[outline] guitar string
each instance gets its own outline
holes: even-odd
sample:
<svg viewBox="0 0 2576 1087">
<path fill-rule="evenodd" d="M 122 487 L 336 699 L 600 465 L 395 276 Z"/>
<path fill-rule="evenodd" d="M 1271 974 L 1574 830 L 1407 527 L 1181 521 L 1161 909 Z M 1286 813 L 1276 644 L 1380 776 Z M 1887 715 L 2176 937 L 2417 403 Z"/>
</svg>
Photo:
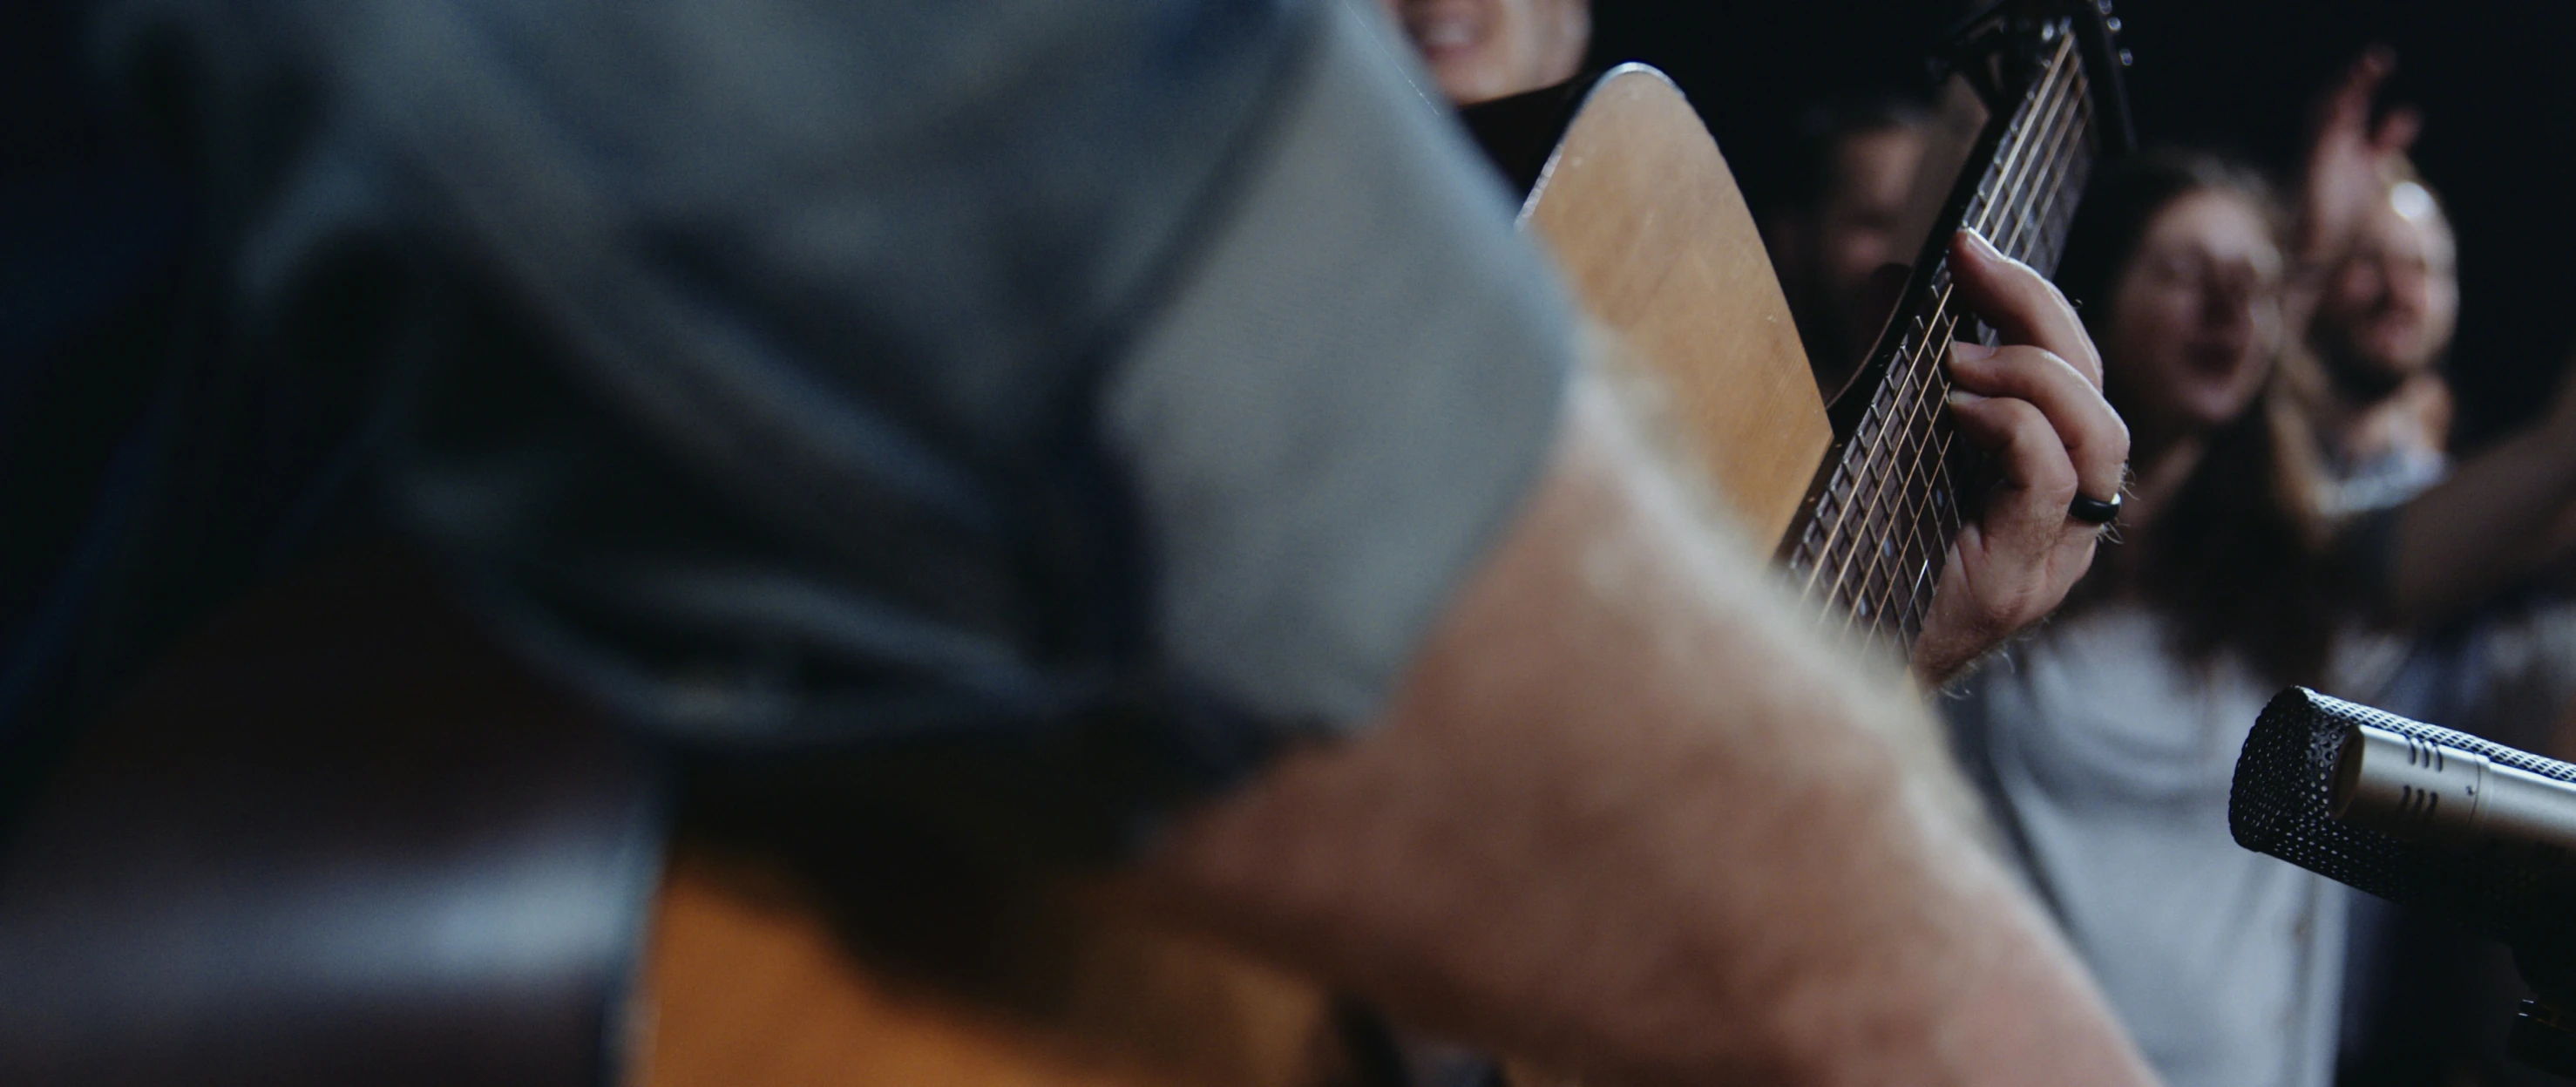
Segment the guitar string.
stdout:
<svg viewBox="0 0 2576 1087">
<path fill-rule="evenodd" d="M 1914 444 L 1901 495 L 1908 506 L 1899 511 L 1899 524 L 1908 530 L 1892 576 L 1880 587 L 1876 610 L 1904 633 L 1927 608 L 1934 557 L 1945 549 L 1950 527 L 1944 519 L 1957 517 L 1956 503 L 1939 504 L 1937 494 L 1949 460 L 1955 430 L 1927 418 L 1910 422 L 1904 438 Z M 2048 105 L 2039 128 L 2046 134 L 2034 141 L 2037 152 L 2015 165 L 2022 177 L 2006 183 L 2004 199 L 1993 201 L 1984 219 L 1999 250 L 2027 263 L 2048 240 L 2034 235 L 2049 213 L 2033 219 L 2034 208 L 2054 208 L 2086 122 L 2085 86 L 2079 70 L 2069 70 L 2066 84 Z M 1927 386 L 1947 386 L 1945 358 L 1934 357 L 1922 368 Z M 1962 317 L 1943 313 L 1946 324 L 1926 344 L 1950 342 Z M 1947 394 L 1917 398 L 1928 413 L 1937 413 Z"/>
<path fill-rule="evenodd" d="M 2049 249 L 2045 259 L 2053 271 L 2062 257 L 2075 214 L 2079 208 L 2083 188 L 2089 181 L 2099 143 L 2097 138 L 2089 147 L 2084 137 L 2094 135 L 2092 97 L 2089 88 L 2082 100 L 2082 129 L 2069 149 L 2065 177 L 2052 187 L 2041 224 Z M 2074 199 L 2066 199 L 2070 189 L 2074 192 Z"/>
<path fill-rule="evenodd" d="M 1864 425 L 1874 422 L 1877 426 L 1863 437 L 1862 457 L 1856 462 L 1846 455 L 1842 473 L 1852 489 L 1850 494 L 1836 496 L 1840 504 L 1834 524 L 1817 547 L 1816 563 L 1808 580 L 1809 595 L 1829 565 L 1833 572 L 1827 588 L 1838 602 L 1858 602 L 1850 578 L 1861 536 L 1868 531 L 1871 521 L 1884 511 L 1885 485 L 1896 449 L 1887 444 L 1887 427 L 1902 422 L 1893 415 L 1900 405 L 1896 396 L 1890 396 L 1886 403 L 1873 402 L 1864 413 Z M 2063 41 L 2032 99 L 2055 96 L 2062 89 L 2055 82 L 2071 52 Z M 2026 143 L 2033 111 L 2025 108 L 2014 117 L 2012 130 L 2025 136 L 2011 143 L 2010 155 L 2001 166 L 2009 173 Z M 1995 195 L 1988 193 L 1998 175 L 1990 171 L 1979 187 L 1980 212 L 1991 211 Z M 1933 331 L 1948 298 L 1946 290 L 1925 324 L 1924 333 Z M 1897 360 L 1911 369 L 1921 361 L 1900 355 Z M 1825 616 L 1842 609 L 1848 617 L 1853 608 L 1824 610 Z M 1862 519 L 1856 532 L 1851 522 L 1855 514 Z"/>
<path fill-rule="evenodd" d="M 1878 585 L 1875 612 L 1902 634 L 1928 609 L 1933 557 L 1945 548 L 1951 520 L 1959 516 L 1954 502 L 1935 508 L 1934 490 L 1947 466 L 1955 431 L 1937 425 L 1937 418 L 1909 419 L 1900 439 L 1914 444 L 1900 496 L 1911 505 L 1900 510 L 1900 523 L 1910 530 L 1893 576 Z M 2073 72 L 2062 95 L 2049 103 L 2040 127 L 2046 135 L 2033 141 L 2039 153 L 2014 164 L 2020 179 L 2006 179 L 2000 200 L 1991 201 L 1982 218 L 1999 250 L 2027 262 L 2049 240 L 2032 236 L 2053 215 L 2090 114 L 2080 73 Z M 1939 359 L 1931 357 L 1931 344 L 1948 344 L 1962 318 L 1947 312 L 1947 291 L 1935 312 L 1944 324 L 1925 340 L 1918 363 L 1927 388 L 1948 383 Z M 1930 411 L 1935 397 L 1925 396 L 1916 401 Z M 2048 208 L 2036 220 L 2030 214 L 2036 206 Z"/>
<path fill-rule="evenodd" d="M 1862 436 L 1862 455 L 1846 473 L 1850 483 L 1841 521 L 1824 550 L 1823 563 L 1831 566 L 1830 588 L 1839 607 L 1819 610 L 1829 627 L 1839 612 L 1838 642 L 1854 641 L 1856 627 L 1861 635 L 1905 627 L 1905 617 L 1888 615 L 1886 606 L 1896 575 L 1891 572 L 1889 551 L 1897 533 L 1921 512 L 1903 501 L 1903 491 L 1917 473 L 1906 463 L 1912 431 L 1919 425 L 1931 384 L 1924 380 L 1921 347 L 1945 334 L 1938 308 L 1915 323 L 1916 348 L 1891 360 L 1892 369 L 1866 414 L 1872 428 Z M 2013 119 L 2000 175 L 2008 178 L 2022 151 L 2031 115 L 2025 110 Z M 1975 194 L 1981 212 L 1989 207 L 1997 173 L 1988 173 Z"/>
<path fill-rule="evenodd" d="M 1948 386 L 1943 346 L 1953 338 L 1958 319 L 1946 313 L 1946 304 L 1912 361 L 1912 408 L 1898 435 L 1906 465 L 1896 492 L 1900 503 L 1892 530 L 1904 532 L 1901 549 L 1882 541 L 1877 553 L 1894 562 L 1883 578 L 1873 571 L 1877 586 L 1877 613 L 1902 632 L 1915 618 L 1917 592 L 1932 550 L 1923 536 L 1937 518 L 1935 506 L 1937 477 L 1943 467 L 1941 460 L 1924 457 L 1925 450 L 1948 429 L 1940 425 Z M 2066 114 L 2066 85 L 2058 82 L 2059 71 L 2052 71 L 2029 128 L 2036 131 L 2016 153 L 1979 218 L 1979 225 L 2011 252 L 2016 239 L 2000 233 L 1999 226 L 2015 219 L 2034 189 L 2034 179 L 2048 173 Z M 1905 607 L 1894 607 L 1901 592 Z"/>
<path fill-rule="evenodd" d="M 1919 458 L 1909 458 L 1901 475 L 1890 478 L 1898 505 L 1885 534 L 1873 549 L 1868 573 L 1860 580 L 1859 593 L 1866 594 L 1862 606 L 1854 608 L 1854 613 L 1867 612 L 1873 628 L 1893 627 L 1900 634 L 1905 623 L 1904 615 L 1889 613 L 1896 583 L 1910 559 L 1915 525 L 1921 514 L 1921 508 L 1910 501 L 1903 489 L 1917 484 Z M 1911 401 L 1902 426 L 1909 432 L 1918 427 L 1926 413 L 1925 405 L 1933 384 L 1925 378 L 1924 367 L 1910 367 L 1907 379 Z M 1937 315 L 1925 335 L 1936 340 L 1950 332 Z M 1890 564 L 1888 553 L 1901 527 L 1909 538 Z M 1900 443 L 1912 441 L 1911 437 L 1899 437 Z M 1909 454 L 1899 451 L 1899 458 L 1908 458 Z"/>
<path fill-rule="evenodd" d="M 1859 591 L 1864 595 L 1850 613 L 1901 638 L 1918 627 L 1928 604 L 1937 553 L 1946 550 L 1946 539 L 1957 509 L 1935 492 L 1943 485 L 1953 430 L 1941 426 L 1946 352 L 1934 351 L 1935 345 L 1947 346 L 1961 320 L 1944 307 L 1935 310 L 1935 321 L 1910 364 L 1903 404 L 1906 408 L 1894 436 L 1906 468 L 1890 480 L 1899 505 L 1876 546 Z M 2036 193 L 2055 193 L 2045 182 L 2061 173 L 2068 134 L 2080 111 L 2068 109 L 2070 91 L 2081 81 L 2071 78 L 2066 85 L 2052 85 L 2026 128 L 2040 132 L 2019 147 L 1975 222 L 2005 252 L 2024 260 L 2037 251 L 2021 252 L 2035 222 L 2030 217 Z"/>
<path fill-rule="evenodd" d="M 1905 468 L 1891 480 L 1897 503 L 1861 588 L 1871 600 L 1867 608 L 1851 608 L 1873 618 L 1873 625 L 1903 639 L 1918 624 L 1925 607 L 1924 585 L 1937 555 L 1927 532 L 1940 537 L 1950 505 L 1935 505 L 1954 429 L 1941 424 L 1947 395 L 1947 349 L 1961 324 L 1959 315 L 1947 313 L 1947 290 L 1905 374 L 1910 409 L 1895 431 Z M 2006 254 L 2023 259 L 2028 209 L 2044 175 L 2053 175 L 2069 122 L 2069 82 L 2058 82 L 2059 70 L 2052 70 L 2041 104 L 2030 115 L 2032 136 L 2018 147 L 1973 224 Z"/>
<path fill-rule="evenodd" d="M 1904 631 L 1922 616 L 1938 578 L 1935 566 L 1960 515 L 1957 504 L 1940 500 L 1940 489 L 1955 444 L 1955 428 L 1945 428 L 1935 416 L 1906 421 L 1904 436 L 1909 442 L 1909 464 L 1901 493 L 1910 503 L 1900 515 L 1909 531 L 1895 576 L 1878 587 L 1878 612 Z M 2016 260 L 2031 260 L 2049 241 L 2031 234 L 2048 220 L 2048 212 L 2032 217 L 2034 209 L 2056 209 L 2071 162 L 2070 149 L 2079 149 L 2089 109 L 2080 72 L 2069 72 L 2069 83 L 2046 107 L 2039 127 L 2045 136 L 2031 141 L 2036 153 L 2014 163 L 2014 174 L 1981 219 L 1995 245 Z M 1947 313 L 1948 290 L 1935 311 L 1940 322 L 1919 351 L 1917 366 L 1928 391 L 1948 385 L 1944 354 L 1934 346 L 1952 344 L 1963 316 Z M 1919 402 L 1930 415 L 1945 398 L 1926 393 Z"/>
<path fill-rule="evenodd" d="M 2052 232 L 2051 226 L 2061 197 L 2067 188 L 2081 183 L 2071 179 L 2082 150 L 2082 137 L 2090 131 L 2090 92 L 2079 89 L 2073 112 L 2065 129 L 2052 137 L 2054 142 L 2045 167 L 2050 174 L 2035 190 L 2046 194 L 2041 203 L 2025 205 L 2019 209 L 2013 235 L 2016 246 L 2026 239 L 2031 246 L 2018 258 L 2036 268 L 2046 264 L 2054 268 L 2054 248 L 2063 244 L 2062 231 Z M 2042 247 L 2050 248 L 2049 256 L 2041 257 Z"/>
<path fill-rule="evenodd" d="M 1924 497 L 1908 502 L 1908 490 L 1924 477 L 1920 454 L 1930 436 L 1927 417 L 1936 417 L 1942 376 L 1925 365 L 1932 343 L 1946 344 L 1951 328 L 1943 327 L 1949 293 L 1947 288 L 1926 319 L 1912 354 L 1898 356 L 1899 380 L 1881 386 L 1898 390 L 1871 408 L 1879 427 L 1867 436 L 1852 498 L 1867 502 L 1846 501 L 1842 521 L 1856 513 L 1863 519 L 1858 533 L 1841 524 L 1824 557 L 1835 567 L 1832 590 L 1851 605 L 1843 609 L 1846 633 L 1858 620 L 1880 629 L 1892 622 L 1900 632 L 1911 620 L 1904 612 L 1890 617 L 1886 605 L 1899 587 L 1889 567 L 1889 545 L 1896 531 L 1922 519 Z M 2014 136 L 1999 169 L 1988 174 L 1975 197 L 1981 202 L 1972 225 L 1990 235 L 2008 207 L 2029 191 L 2026 184 L 2040 159 L 2031 155 L 2034 145 L 2058 146 L 2071 68 L 2067 43 L 2062 41 L 2031 101 L 2011 123 Z M 1871 551 L 1856 586 L 1852 580 L 1858 548 L 1866 543 Z M 1920 532 L 1908 532 L 1909 551 Z M 1898 460 L 1912 461 L 1898 471 Z"/>
<path fill-rule="evenodd" d="M 2045 260 L 2053 271 L 2062 256 L 2083 186 L 2089 181 L 2092 161 L 2084 156 L 2086 149 L 2083 137 L 2092 133 L 2092 103 L 2088 91 L 2081 108 L 2081 127 L 2074 133 L 2075 142 L 2069 147 L 2061 177 L 2051 188 L 2039 229 L 2043 231 L 2043 240 L 2049 247 Z M 2078 194 L 2078 201 L 2060 202 L 2070 188 Z M 2080 166 L 2083 176 L 2074 176 Z"/>
<path fill-rule="evenodd" d="M 1868 608 L 1869 579 L 1886 572 L 1885 540 L 1879 540 L 1870 564 L 1859 571 L 1863 581 L 1853 584 L 1858 547 L 1870 537 L 1887 510 L 1895 458 L 1906 452 L 1902 443 L 1917 423 L 1938 381 L 1918 382 L 1930 340 L 1920 340 L 1912 357 L 1899 355 L 1901 385 L 1884 384 L 1897 390 L 1867 408 L 1863 421 L 1877 424 L 1863 438 L 1862 458 L 1848 459 L 1840 472 L 1850 492 L 1832 495 L 1840 504 L 1831 530 L 1817 546 L 1808 586 L 1810 591 L 1830 566 L 1829 591 L 1850 607 L 1824 610 L 1823 615 L 1844 611 L 1847 627 Z M 2028 149 L 2033 142 L 2051 142 L 2031 136 L 2035 116 L 2056 117 L 2062 98 L 2069 50 L 2063 40 L 2032 100 L 2046 104 L 2045 110 L 2021 109 L 2012 122 L 2013 139 L 2001 170 L 1987 174 L 1974 197 L 1981 202 L 1976 224 L 1991 232 L 1996 210 L 2015 192 L 2013 175 L 2024 171 Z M 1946 307 L 1947 291 L 1921 331 L 1938 338 L 1950 330 L 1937 327 Z M 1874 628 L 1885 623 L 1884 607 L 1867 616 Z M 2056 127 L 2043 119 L 2041 131 Z"/>
<path fill-rule="evenodd" d="M 1986 221 L 2001 228 L 1994 238 L 2000 250 L 2028 263 L 2042 248 L 2063 240 L 2047 236 L 2067 186 L 2066 181 L 2077 166 L 2090 119 L 2089 96 L 2079 71 L 2070 82 L 2069 97 L 2051 105 L 2043 153 L 2032 159 L 2023 183 L 2006 195 L 2013 197 L 2045 194 L 2036 200 L 2009 199 L 1992 203 Z M 1936 477 L 1947 469 L 1956 430 L 1931 426 L 1915 429 L 1910 421 L 1906 437 L 1917 442 L 1902 493 L 1915 504 L 1902 515 L 1912 530 L 1895 577 L 1906 578 L 1901 586 L 1893 577 L 1880 588 L 1874 613 L 1886 617 L 1901 637 L 1928 611 L 1933 559 L 1953 529 L 1943 518 L 1959 517 L 1955 502 L 1939 509 L 1930 509 Z M 1947 343 L 1962 318 L 1947 313 L 1947 292 L 1934 312 L 1948 324 L 1925 343 Z"/>
</svg>

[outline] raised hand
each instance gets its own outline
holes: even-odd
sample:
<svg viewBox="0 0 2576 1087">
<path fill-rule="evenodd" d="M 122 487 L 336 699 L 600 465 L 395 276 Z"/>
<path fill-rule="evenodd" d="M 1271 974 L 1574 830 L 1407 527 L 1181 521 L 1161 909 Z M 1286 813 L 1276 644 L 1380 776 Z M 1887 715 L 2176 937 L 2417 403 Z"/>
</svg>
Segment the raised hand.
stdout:
<svg viewBox="0 0 2576 1087">
<path fill-rule="evenodd" d="M 2395 67 L 2395 53 L 2384 46 L 2373 46 L 2353 62 L 2342 81 L 2319 98 L 2312 112 L 2310 142 L 2301 186 L 2296 244 L 2301 263 L 2313 266 L 2333 261 L 2347 244 L 2360 219 L 2374 201 L 2385 199 L 2395 161 L 2410 147 L 2422 129 L 2421 114 L 2410 108 L 2393 109 L 2373 127 L 2370 116 L 2379 90 Z"/>
</svg>

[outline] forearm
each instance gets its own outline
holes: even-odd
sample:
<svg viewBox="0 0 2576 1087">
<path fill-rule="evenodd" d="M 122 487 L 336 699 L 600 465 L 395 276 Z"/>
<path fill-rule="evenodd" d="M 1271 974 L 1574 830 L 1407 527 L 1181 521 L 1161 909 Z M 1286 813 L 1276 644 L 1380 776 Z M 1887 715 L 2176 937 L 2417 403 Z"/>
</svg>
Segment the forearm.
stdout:
<svg viewBox="0 0 2576 1087">
<path fill-rule="evenodd" d="M 2389 608 L 2394 618 L 2409 622 L 2439 621 L 2536 572 L 2568 550 L 2567 520 L 2576 509 L 2576 430 L 2546 422 L 2517 434 L 2462 464 L 2450 478 L 2410 502 L 2399 515 L 2388 585 Z"/>
<path fill-rule="evenodd" d="M 2143 1083 L 2147 1076 L 2066 951 L 1982 847 L 1928 725 L 1896 680 L 1834 661 L 1767 587 L 1755 561 L 1707 530 L 1684 496 L 1650 464 L 1604 393 L 1590 388 L 1575 395 L 1571 426 L 1548 484 L 1418 657 L 1384 721 L 1363 739 L 1294 756 L 1251 788 L 1189 819 L 1149 862 L 1143 881 L 1166 907 L 1384 1001 L 1409 1018 L 1548 1063 L 1631 1082 Z"/>
</svg>

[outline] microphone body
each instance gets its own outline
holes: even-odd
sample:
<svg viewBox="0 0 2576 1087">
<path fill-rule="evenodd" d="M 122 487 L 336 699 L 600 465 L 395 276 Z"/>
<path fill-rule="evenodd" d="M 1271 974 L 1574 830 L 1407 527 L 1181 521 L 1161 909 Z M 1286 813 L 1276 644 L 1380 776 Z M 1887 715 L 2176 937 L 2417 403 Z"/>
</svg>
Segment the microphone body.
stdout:
<svg viewBox="0 0 2576 1087">
<path fill-rule="evenodd" d="M 2524 1062 L 2561 1075 L 2576 1076 L 2576 766 L 2293 687 L 2268 704 L 2246 741 L 2232 781 L 2229 818 L 2237 842 L 2407 907 L 2438 914 L 2513 948 L 2518 969 L 2540 998 L 2525 1004 L 2509 1035 L 2508 1052 Z"/>
<path fill-rule="evenodd" d="M 2485 842 L 2510 851 L 2539 845 L 2576 853 L 2576 784 L 2496 761 L 2485 754 L 2357 721 L 2346 726 L 2330 795 L 2329 813 L 2346 824 L 2378 831 L 2398 840 L 2436 842 L 2459 848 L 2474 848 Z"/>
</svg>

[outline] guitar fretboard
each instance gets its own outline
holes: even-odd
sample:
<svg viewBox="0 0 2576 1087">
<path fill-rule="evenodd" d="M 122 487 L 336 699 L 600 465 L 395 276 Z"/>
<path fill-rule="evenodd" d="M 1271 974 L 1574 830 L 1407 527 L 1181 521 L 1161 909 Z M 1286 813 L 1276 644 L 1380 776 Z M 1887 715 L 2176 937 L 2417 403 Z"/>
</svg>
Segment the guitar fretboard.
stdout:
<svg viewBox="0 0 2576 1087">
<path fill-rule="evenodd" d="M 1838 436 L 1822 481 L 1790 532 L 1786 558 L 1795 584 L 1844 639 L 1881 642 L 1903 655 L 1920 632 L 1961 516 L 1959 489 L 1967 449 L 1956 444 L 1945 401 L 1952 387 L 1944 366 L 1954 334 L 1992 343 L 1993 332 L 1951 308 L 1951 274 L 1943 256 L 1880 341 L 1852 394 L 1870 397 L 1856 425 Z M 2054 273 L 2082 188 L 2100 151 L 2090 87 L 2071 23 L 2059 18 L 2038 27 L 2039 62 L 1993 148 L 1956 225 L 1977 230 L 2005 253 L 2047 274 Z"/>
</svg>

